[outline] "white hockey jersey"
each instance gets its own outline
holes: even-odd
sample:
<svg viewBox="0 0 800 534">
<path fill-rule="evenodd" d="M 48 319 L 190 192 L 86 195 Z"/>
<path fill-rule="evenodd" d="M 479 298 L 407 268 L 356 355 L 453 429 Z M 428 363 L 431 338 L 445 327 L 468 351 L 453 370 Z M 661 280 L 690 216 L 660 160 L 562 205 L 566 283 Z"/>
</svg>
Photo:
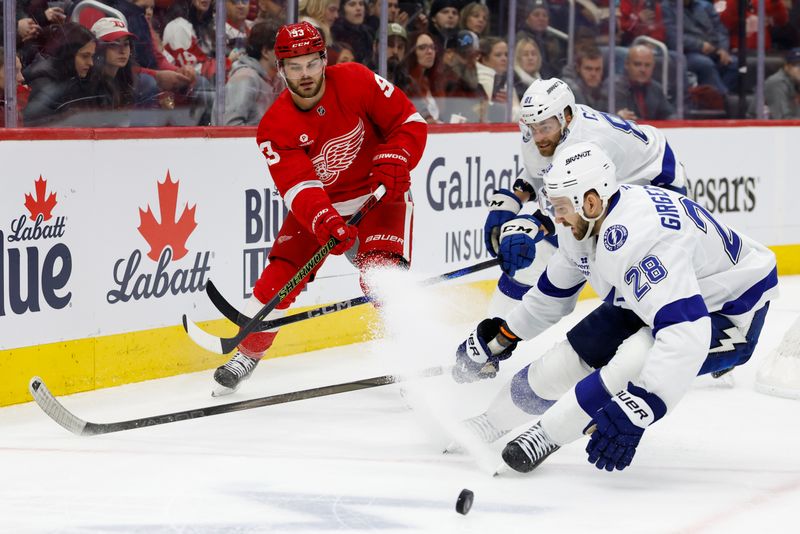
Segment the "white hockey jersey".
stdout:
<svg viewBox="0 0 800 534">
<path fill-rule="evenodd" d="M 575 143 L 588 141 L 596 144 L 611 158 L 616 167 L 620 183 L 666 186 L 679 190 L 686 187 L 683 165 L 677 161 L 663 133 L 654 127 L 625 120 L 616 115 L 598 111 L 585 105 L 577 104 L 576 111 L 555 152 Z M 537 193 L 543 184 L 542 174 L 552 161 L 552 157 L 545 157 L 540 154 L 528 126 L 520 122 L 522 134 L 522 146 L 521 151 L 526 172 L 521 177 L 532 186 Z"/>
<path fill-rule="evenodd" d="M 728 317 L 738 328 L 746 328 L 755 312 L 777 295 L 776 257 L 768 248 L 718 222 L 708 211 L 687 197 L 655 186 L 622 185 L 609 203 L 608 212 L 597 237 L 581 243 L 573 237 L 569 228 L 557 224 L 559 248 L 550 259 L 542 276 L 508 317 L 507 322 L 512 331 L 524 339 L 531 339 L 572 311 L 584 282 L 588 280 L 593 288 L 606 302 L 632 310 L 652 329 L 655 341 L 640 375 L 633 383 L 661 397 L 669 411 L 683 395 L 708 355 L 711 336 L 709 313 L 718 312 Z"/>
</svg>

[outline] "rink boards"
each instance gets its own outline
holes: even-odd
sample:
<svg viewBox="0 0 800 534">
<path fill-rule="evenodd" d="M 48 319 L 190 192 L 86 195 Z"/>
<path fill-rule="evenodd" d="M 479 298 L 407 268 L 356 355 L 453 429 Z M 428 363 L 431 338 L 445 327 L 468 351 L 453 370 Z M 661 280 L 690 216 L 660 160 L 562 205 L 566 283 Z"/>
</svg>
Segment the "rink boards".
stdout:
<svg viewBox="0 0 800 534">
<path fill-rule="evenodd" d="M 28 401 L 27 382 L 33 374 L 41 375 L 58 395 L 211 368 L 227 359 L 193 346 L 179 324 L 183 312 L 216 333 L 233 333 L 202 292 L 209 278 L 240 310 L 265 262 L 285 213 L 250 129 L 38 131 L 34 140 L 21 133 L 0 132 L 0 160 L 4 165 L 0 199 L 0 405 Z M 771 246 L 778 253 L 780 274 L 800 273 L 797 219 L 791 215 L 800 185 L 790 166 L 800 141 L 800 123 L 673 123 L 664 125 L 670 144 L 688 169 L 692 197 L 727 223 Z M 508 187 L 522 169 L 517 126 L 497 126 L 487 130 L 468 126 L 434 128 L 423 159 L 413 173 L 414 218 L 413 269 L 428 276 L 470 265 L 488 257 L 481 236 L 487 197 L 495 187 Z M 286 328 L 269 354 L 274 357 L 367 339 L 373 335 L 376 316 L 368 305 Z M 356 271 L 340 256 L 325 264 L 314 284 L 298 298 L 295 306 L 307 308 L 359 295 Z M 498 270 L 471 276 L 467 281 L 488 297 Z"/>
</svg>

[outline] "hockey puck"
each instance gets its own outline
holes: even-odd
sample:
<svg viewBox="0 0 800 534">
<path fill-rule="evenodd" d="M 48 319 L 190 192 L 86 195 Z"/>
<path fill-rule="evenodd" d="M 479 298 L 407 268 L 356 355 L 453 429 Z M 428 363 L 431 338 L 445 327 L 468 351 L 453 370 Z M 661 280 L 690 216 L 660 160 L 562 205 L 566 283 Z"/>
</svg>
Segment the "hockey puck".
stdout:
<svg viewBox="0 0 800 534">
<path fill-rule="evenodd" d="M 467 489 L 463 489 L 460 493 L 457 500 L 455 508 L 458 513 L 465 515 L 469 512 L 472 506 L 474 498 L 474 494 L 471 490 Z"/>
</svg>

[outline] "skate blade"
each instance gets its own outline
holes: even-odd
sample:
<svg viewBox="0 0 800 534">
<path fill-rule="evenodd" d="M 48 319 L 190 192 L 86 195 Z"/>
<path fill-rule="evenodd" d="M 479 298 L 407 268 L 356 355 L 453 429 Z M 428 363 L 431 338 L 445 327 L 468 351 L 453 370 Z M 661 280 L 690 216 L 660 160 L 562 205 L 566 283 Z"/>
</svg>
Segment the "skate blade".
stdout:
<svg viewBox="0 0 800 534">
<path fill-rule="evenodd" d="M 455 441 L 451 441 L 444 449 L 441 454 L 446 454 L 463 453 L 463 448 Z"/>
<path fill-rule="evenodd" d="M 496 477 L 503 474 L 508 471 L 509 467 L 508 467 L 505 462 L 501 463 L 496 467 L 492 476 Z"/>
<path fill-rule="evenodd" d="M 238 390 L 238 386 L 234 388 L 229 388 L 218 384 L 212 391 L 211 396 L 214 398 L 222 397 L 230 395 L 234 393 Z"/>
</svg>

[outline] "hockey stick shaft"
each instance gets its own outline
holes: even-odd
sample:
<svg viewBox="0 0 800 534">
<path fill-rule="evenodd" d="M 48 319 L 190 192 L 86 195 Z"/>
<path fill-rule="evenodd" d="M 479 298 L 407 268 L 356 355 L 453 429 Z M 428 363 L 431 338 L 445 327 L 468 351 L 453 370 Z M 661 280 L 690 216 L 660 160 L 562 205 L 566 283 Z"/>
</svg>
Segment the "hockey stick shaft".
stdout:
<svg viewBox="0 0 800 534">
<path fill-rule="evenodd" d="M 52 394 L 39 376 L 32 378 L 29 385 L 29 391 L 42 410 L 57 423 L 74 434 L 85 436 L 104 434 L 164 424 L 280 404 L 383 386 L 403 381 L 404 380 L 391 374 L 348 382 L 274 395 L 230 403 L 139 418 L 125 421 L 108 423 L 92 423 L 79 418 L 64 407 Z M 431 367 L 413 376 L 418 377 L 436 376 L 443 373 L 443 367 Z"/>
<path fill-rule="evenodd" d="M 254 331 L 263 331 L 277 328 L 316 317 L 326 315 L 365 304 L 371 301 L 366 295 L 357 297 L 272 320 L 262 322 Z M 239 311 L 222 295 L 210 279 L 206 286 L 206 292 L 215 307 L 230 321 L 240 326 L 246 325 L 250 318 Z M 499 264 L 497 259 L 492 259 L 426 279 L 421 282 L 422 286 L 432 285 L 440 282 L 457 278 L 493 267 Z"/>
<path fill-rule="evenodd" d="M 296 288 L 303 282 L 315 268 L 321 264 L 338 242 L 335 238 L 331 237 L 281 289 L 262 307 L 256 315 L 240 328 L 239 332 L 234 337 L 224 338 L 214 336 L 203 330 L 189 320 L 185 314 L 183 318 L 183 325 L 186 331 L 195 343 L 208 350 L 220 354 L 226 354 L 234 350 L 247 336 L 255 331 L 267 315 L 274 309 Z M 387 189 L 381 184 L 367 199 L 363 204 L 348 220 L 346 224 L 354 226 L 380 201 Z"/>
</svg>

